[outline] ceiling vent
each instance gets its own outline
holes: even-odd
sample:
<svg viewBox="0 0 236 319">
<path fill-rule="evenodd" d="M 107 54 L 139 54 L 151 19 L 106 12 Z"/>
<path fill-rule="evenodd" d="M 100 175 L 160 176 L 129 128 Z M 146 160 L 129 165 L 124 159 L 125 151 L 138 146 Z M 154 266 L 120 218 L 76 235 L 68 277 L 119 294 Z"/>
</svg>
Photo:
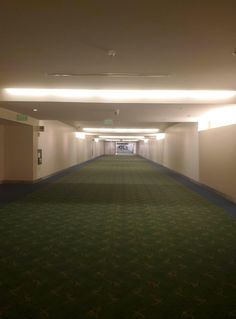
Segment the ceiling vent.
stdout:
<svg viewBox="0 0 236 319">
<path fill-rule="evenodd" d="M 46 76 L 51 77 L 95 77 L 114 78 L 163 78 L 172 76 L 172 74 L 151 73 L 150 73 L 46 73 Z"/>
</svg>

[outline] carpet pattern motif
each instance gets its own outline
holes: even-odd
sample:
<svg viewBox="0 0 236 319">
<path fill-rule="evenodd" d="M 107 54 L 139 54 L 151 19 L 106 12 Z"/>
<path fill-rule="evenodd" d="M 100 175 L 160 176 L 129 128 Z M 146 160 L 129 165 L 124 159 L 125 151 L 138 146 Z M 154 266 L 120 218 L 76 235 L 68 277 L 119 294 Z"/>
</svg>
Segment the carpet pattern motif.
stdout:
<svg viewBox="0 0 236 319">
<path fill-rule="evenodd" d="M 197 318 L 201 319 L 218 318 L 236 318 L 236 219 L 198 194 L 187 188 L 172 178 L 154 169 L 150 163 L 138 157 L 119 157 L 106 156 L 89 164 L 79 172 L 73 173 L 0 209 L 0 318 L 9 319 L 29 318 L 40 319 L 80 318 L 115 319 Z"/>
</svg>

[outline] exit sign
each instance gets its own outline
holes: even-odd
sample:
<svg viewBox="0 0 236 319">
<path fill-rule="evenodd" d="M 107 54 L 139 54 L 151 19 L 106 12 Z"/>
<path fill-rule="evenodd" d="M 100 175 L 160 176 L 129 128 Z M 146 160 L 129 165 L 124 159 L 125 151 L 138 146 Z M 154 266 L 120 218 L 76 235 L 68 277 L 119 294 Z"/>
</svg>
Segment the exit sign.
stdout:
<svg viewBox="0 0 236 319">
<path fill-rule="evenodd" d="M 28 116 L 25 114 L 20 114 L 20 113 L 16 115 L 16 119 L 19 121 L 27 121 L 28 120 Z"/>
<path fill-rule="evenodd" d="M 113 120 L 111 119 L 105 119 L 104 122 L 105 125 L 113 125 Z"/>
</svg>

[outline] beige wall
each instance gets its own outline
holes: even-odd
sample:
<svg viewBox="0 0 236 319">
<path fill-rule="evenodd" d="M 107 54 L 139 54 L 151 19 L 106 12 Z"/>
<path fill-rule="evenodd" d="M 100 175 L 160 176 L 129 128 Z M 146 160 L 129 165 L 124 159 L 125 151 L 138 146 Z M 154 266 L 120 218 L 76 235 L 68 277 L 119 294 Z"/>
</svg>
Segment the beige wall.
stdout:
<svg viewBox="0 0 236 319">
<path fill-rule="evenodd" d="M 183 123 L 170 127 L 166 132 L 166 139 L 159 141 L 151 140 L 146 144 L 140 141 L 138 149 L 139 154 L 186 176 L 218 191 L 236 202 L 236 125 L 226 126 L 198 132 L 196 123 Z"/>
<path fill-rule="evenodd" d="M 100 156 L 105 154 L 105 148 L 104 141 L 100 141 L 96 143 L 97 142 L 92 141 L 94 142 L 92 142 L 94 147 L 93 156 L 94 157 Z"/>
<path fill-rule="evenodd" d="M 0 181 L 32 181 L 49 176 L 70 167 L 104 154 L 104 142 L 100 142 L 96 143 L 90 135 L 84 140 L 77 139 L 75 136 L 75 128 L 58 121 L 36 121 L 37 126 L 19 124 L 14 121 L 11 121 L 6 124 L 0 124 Z M 38 165 L 37 160 L 37 150 L 42 148 L 43 154 L 43 161 L 42 165 Z M 38 124 L 46 127 L 44 132 L 38 132 Z"/>
<path fill-rule="evenodd" d="M 166 138 L 164 142 L 163 159 L 163 164 L 167 167 L 197 181 L 198 181 L 199 177 L 199 160 L 198 137 L 198 127 L 197 123 L 180 123 L 169 128 L 166 132 Z"/>
<path fill-rule="evenodd" d="M 186 176 L 197 181 L 199 177 L 198 148 L 198 132 L 197 123 L 183 123 L 172 126 L 166 130 L 166 139 L 160 140 L 150 139 L 148 143 L 140 142 L 139 145 L 139 154 L 149 159 Z"/>
<path fill-rule="evenodd" d="M 30 181 L 45 177 L 77 164 L 104 154 L 115 154 L 115 142 L 103 142 L 95 143 L 91 137 L 81 140 L 75 138 L 75 129 L 61 122 L 55 121 L 39 121 L 45 127 L 45 131 L 38 134 L 36 127 L 39 123 L 37 120 L 31 119 L 29 125 L 24 125 L 12 122 L 14 124 L 0 124 L 0 180 L 19 181 Z M 140 142 L 137 148 L 139 154 L 143 156 L 204 184 L 215 189 L 230 198 L 236 202 L 236 125 L 227 126 L 198 132 L 196 123 L 183 123 L 171 126 L 166 132 L 166 138 L 160 141 L 150 140 L 147 144 Z M 0 116 L 6 119 L 15 118 L 16 113 L 0 109 Z M 37 165 L 37 149 L 42 147 L 43 153 L 43 165 Z"/>
<path fill-rule="evenodd" d="M 40 125 L 45 127 L 45 132 L 40 132 L 40 136 L 38 138 L 38 143 L 36 143 L 34 152 L 37 154 L 37 148 L 42 149 L 43 156 L 43 160 L 42 165 L 36 165 L 36 178 L 40 178 L 48 176 L 65 169 L 104 154 L 104 142 L 100 142 L 96 143 L 91 136 L 87 136 L 85 140 L 77 139 L 75 136 L 75 129 L 70 126 L 58 121 L 40 121 Z M 38 134 L 36 131 L 35 133 L 36 137 Z"/>
<path fill-rule="evenodd" d="M 161 140 L 151 139 L 146 143 L 142 142 L 138 143 L 137 152 L 139 154 L 146 158 L 147 158 L 162 165 L 164 165 L 163 160 L 164 144 L 164 140 Z"/>
<path fill-rule="evenodd" d="M 4 153 L 5 152 L 4 145 L 4 125 L 0 125 L 0 181 L 4 180 Z"/>
<path fill-rule="evenodd" d="M 116 151 L 116 142 L 104 142 L 105 144 L 105 154 L 108 155 L 115 155 Z"/>
<path fill-rule="evenodd" d="M 4 180 L 9 181 L 31 181 L 33 178 L 33 151 L 32 153 L 33 145 L 33 127 L 28 125 L 4 125 L 4 146 L 5 144 L 4 153 Z"/>
<path fill-rule="evenodd" d="M 199 162 L 200 168 L 200 182 L 213 188 L 226 195 L 230 198 L 236 201 L 236 125 L 230 125 L 199 132 L 199 144 L 200 158 Z"/>
<path fill-rule="evenodd" d="M 77 164 L 77 151 L 74 134 L 75 129 L 69 126 L 57 121 L 40 121 L 40 125 L 44 127 L 45 131 L 39 133 L 38 142 L 35 152 L 37 155 L 37 148 L 42 150 L 43 157 L 42 160 L 42 165 L 37 165 L 37 178 L 41 178 L 55 173 L 66 168 Z M 35 133 L 37 136 L 38 134 L 36 131 Z"/>
</svg>

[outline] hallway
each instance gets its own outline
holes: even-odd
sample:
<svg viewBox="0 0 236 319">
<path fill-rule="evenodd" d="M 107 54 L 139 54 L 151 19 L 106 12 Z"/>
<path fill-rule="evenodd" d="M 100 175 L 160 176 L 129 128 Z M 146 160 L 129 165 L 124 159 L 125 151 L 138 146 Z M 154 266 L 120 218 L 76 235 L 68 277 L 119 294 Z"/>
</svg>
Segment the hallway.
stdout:
<svg viewBox="0 0 236 319">
<path fill-rule="evenodd" d="M 0 209 L 0 271 L 1 275 L 0 290 L 0 317 L 5 319 L 32 318 L 36 319 L 47 318 L 57 319 L 62 318 L 134 319 L 179 318 L 235 318 L 236 314 L 235 300 L 236 288 L 236 219 L 224 210 L 160 170 L 156 169 L 146 160 L 137 156 L 104 156 L 85 166 L 82 170 L 71 173 L 7 205 Z"/>
</svg>

